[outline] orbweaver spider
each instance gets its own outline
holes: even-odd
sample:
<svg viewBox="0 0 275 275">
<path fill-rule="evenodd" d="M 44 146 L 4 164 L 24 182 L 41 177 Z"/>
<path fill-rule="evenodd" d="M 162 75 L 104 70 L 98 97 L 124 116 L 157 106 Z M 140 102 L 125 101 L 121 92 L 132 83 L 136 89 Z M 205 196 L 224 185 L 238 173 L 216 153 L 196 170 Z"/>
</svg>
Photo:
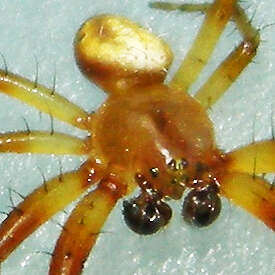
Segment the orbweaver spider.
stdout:
<svg viewBox="0 0 275 275">
<path fill-rule="evenodd" d="M 154 191 L 156 189 L 162 191 L 161 194 L 162 197 L 164 193 L 165 195 L 167 191 L 170 197 L 176 196 L 174 197 L 178 197 L 178 193 L 181 194 L 181 188 L 182 190 L 185 184 L 189 187 L 193 187 L 195 186 L 191 186 L 187 183 L 191 181 L 190 179 L 185 179 L 186 175 L 181 173 L 184 169 L 178 169 L 178 166 L 183 165 L 181 166 L 185 167 L 185 165 L 188 172 L 188 176 L 192 176 L 192 168 L 190 173 L 190 171 L 188 171 L 189 167 L 192 167 L 191 162 L 192 164 L 192 159 L 190 159 L 184 158 L 184 162 L 182 158 L 177 158 L 180 160 L 174 160 L 174 158 L 171 158 L 169 162 L 167 163 L 169 167 L 170 167 L 168 171 L 174 171 L 176 172 L 171 172 L 174 180 L 173 179 L 172 192 L 169 188 L 166 190 L 166 185 L 163 186 L 158 184 L 158 180 L 159 176 L 163 173 L 165 174 L 164 171 L 159 171 L 161 166 L 155 165 L 150 164 L 152 163 L 148 163 L 150 169 L 144 169 L 146 170 L 141 169 L 143 173 L 138 172 L 137 174 L 135 171 L 134 175 L 136 176 L 136 181 L 141 185 L 141 189 L 144 190 L 145 194 L 149 197 L 149 201 L 154 201 L 157 197 L 156 204 L 158 205 L 162 205 L 160 202 L 159 198 L 160 194 L 159 193 Z M 150 134 L 154 135 L 156 141 L 159 141 L 161 146 L 163 147 L 162 141 L 164 142 L 161 137 L 161 136 L 158 135 L 158 132 L 154 132 L 154 128 L 155 127 L 151 128 L 152 125 L 151 122 L 146 120 L 147 119 L 146 117 L 142 117 L 142 122 L 144 122 L 146 127 L 144 128 L 150 132 Z M 250 164 L 253 163 L 252 168 L 249 172 L 253 175 L 254 174 L 260 172 L 264 172 L 262 171 L 258 171 L 259 159 L 261 159 L 261 149 L 259 149 L 259 152 L 257 149 L 257 158 L 253 157 L 253 162 L 249 161 Z M 274 194 L 272 189 L 271 189 L 267 191 L 265 190 L 262 196 L 268 196 L 268 200 L 271 204 L 274 203 Z M 203 163 L 198 163 L 200 162 L 195 161 L 196 165 L 196 172 L 202 173 L 201 172 L 202 170 L 203 174 L 205 171 L 209 172 L 207 167 L 206 171 Z M 126 171 L 127 172 L 120 171 L 121 167 L 115 167 L 115 172 L 118 171 L 120 172 L 119 175 L 123 175 L 123 173 L 127 173 L 126 178 L 130 177 L 132 180 L 132 176 L 127 174 L 131 169 Z M 48 183 L 44 183 L 43 188 L 41 189 L 45 194 L 49 194 L 50 192 Z M 54 116 L 58 116 L 52 111 L 57 110 L 53 107 L 54 108 L 47 108 L 50 106 L 48 106 L 42 111 L 49 112 Z M 2 80 L 4 80 L 8 79 L 11 75 L 10 73 L 6 74 L 4 70 L 2 73 Z M 62 178 L 58 178 L 56 179 L 60 182 L 66 182 L 66 178 L 67 176 L 65 173 Z M 23 210 L 19 206 L 15 208 L 14 213 L 17 215 L 21 215 L 19 209 Z M 17 152 L 19 151 L 18 147 L 14 149 L 9 146 L 8 146 L 6 150 L 7 151 L 13 151 Z M 174 182 L 176 180 L 178 180 L 178 175 L 182 182 L 183 178 L 181 177 L 185 177 L 184 183 L 177 184 L 177 182 Z M 108 78 L 108 82 L 102 81 L 97 79 L 108 91 L 108 86 L 107 89 L 104 85 L 106 84 L 109 85 L 109 80 Z M 56 136 L 58 139 L 59 135 L 56 133 L 51 135 L 50 140 L 51 138 L 53 142 Z M 151 178 L 151 181 L 155 180 L 156 184 L 156 187 L 155 185 L 151 186 L 152 183 L 147 183 L 150 182 L 147 178 Z M 35 136 L 35 131 L 31 131 L 30 133 L 25 133 L 29 137 L 33 135 Z M 206 100 L 205 102 L 207 107 L 209 107 L 213 102 Z M 224 172 L 222 172 L 221 179 L 218 180 L 218 183 L 220 183 L 220 180 L 225 178 L 222 177 L 225 177 Z M 190 107 L 194 112 L 195 109 L 195 105 L 194 107 L 190 101 Z M 235 194 L 230 194 L 227 196 L 234 199 Z M 272 163 L 272 159 L 269 159 L 269 163 L 271 163 L 272 169 L 273 169 L 274 165 Z M 100 33 L 103 31 L 101 29 L 99 32 L 102 36 L 106 38 L 104 33 Z M 128 80 L 125 82 L 121 84 L 127 85 L 130 83 L 132 84 L 131 82 L 127 83 Z M 254 183 L 257 182 L 256 177 L 252 179 Z M 69 228 L 65 226 L 64 234 L 66 234 L 66 230 Z M 117 185 L 115 181 L 114 183 L 112 179 L 111 182 L 113 185 Z M 100 231 L 95 229 L 92 231 L 97 233 Z M 147 175 L 146 179 L 144 182 L 143 177 L 145 175 Z M 270 220 L 268 219 L 264 219 L 267 224 Z M 132 226 L 133 226 L 131 222 L 128 219 L 128 223 Z M 57 97 L 57 93 L 53 93 L 53 96 Z M 271 149 L 273 145 L 268 145 L 269 149 Z M 272 208 L 271 214 L 274 213 L 274 208 Z M 250 61 L 250 57 L 254 55 L 252 54 L 251 56 L 247 55 L 249 56 L 248 62 Z M 167 134 L 169 133 L 174 134 L 174 133 L 169 130 Z M 153 99 L 157 98 L 155 94 L 152 98 Z M 141 163 L 144 163 L 147 159 L 141 161 Z M 176 94 L 175 93 L 173 98 L 174 98 L 178 95 Z M 192 127 L 195 126 L 192 120 Z M 3 145 L 2 148 L 3 152 L 5 149 Z M 250 189 L 246 186 L 245 186 L 249 192 Z M 162 120 L 164 120 L 163 122 L 166 120 L 163 116 Z M 152 148 L 151 144 L 148 148 L 152 149 Z M 193 150 L 190 154 L 192 157 L 193 153 Z M 257 161 L 257 166 L 255 163 L 255 158 Z M 222 183 L 221 187 L 226 187 Z M 55 271 L 59 274 L 57 269 L 56 271 L 56 268 L 53 272 Z M 274 228 L 274 224 L 272 225 L 271 223 L 271 227 Z M 215 3 L 219 2 L 223 2 L 221 1 L 215 1 Z M 185 140 L 189 140 L 189 136 L 188 138 L 185 138 Z M 124 88 L 125 90 L 129 90 L 128 88 Z M 120 89 L 116 90 L 120 93 Z M 9 135 L 9 139 L 13 136 Z M 137 141 L 142 142 L 143 139 Z M 178 148 L 181 146 L 176 146 L 174 147 Z M 102 166 L 97 163 L 94 165 L 97 165 Z M 111 174 L 111 178 L 115 175 Z M 111 76 L 115 75 L 112 72 Z M 189 105 L 189 104 L 186 104 L 186 108 Z M 151 160 L 147 161 L 149 162 L 154 160 L 155 159 Z M 130 186 L 132 181 L 131 180 L 129 184 Z M 162 190 L 162 186 L 165 189 L 165 190 Z M 110 90 L 114 92 L 113 88 Z M 143 97 L 145 98 L 149 95 L 147 95 Z M 112 134 L 117 134 L 114 132 L 112 132 Z M 75 152 L 72 148 L 71 150 L 75 153 Z M 213 178 L 213 176 L 211 173 L 211 178 Z M 125 208 L 127 208 L 127 206 L 125 203 Z M 190 142 L 192 138 L 193 137 L 190 137 Z M 162 70 L 163 68 L 164 64 L 161 68 Z M 137 117 L 134 121 L 136 120 L 138 121 Z M 104 135 L 104 141 L 106 137 Z M 138 143 L 134 142 L 132 143 L 136 144 Z M 222 170 L 223 168 L 223 164 L 221 168 Z M 193 179 L 191 183 L 194 183 Z M 250 197 L 251 196 L 246 197 L 249 199 Z M 229 12 L 228 9 L 225 11 Z M 137 131 L 136 127 L 134 130 Z M 69 274 L 75 274 L 73 273 L 68 273 Z M 53 153 L 59 153 L 57 152 L 53 151 L 55 152 Z M 210 161 L 207 161 L 207 165 L 208 163 Z M 145 182 L 147 184 L 142 184 Z M 175 188 L 177 190 L 174 190 L 174 186 Z M 21 229 L 19 231 L 23 232 Z M 253 28 L 250 30 L 253 31 Z M 5 135 L 2 136 L 5 138 Z M 181 160 L 181 163 L 178 161 Z M 210 194 L 213 194 L 211 191 Z M 214 196 L 215 196 L 215 192 L 214 191 Z M 227 1 L 225 2 L 229 2 L 231 1 Z M 108 39 L 108 35 L 107 33 L 107 37 Z M 180 79 L 184 79 L 182 78 L 180 77 Z M 112 83 L 112 87 L 114 87 L 113 85 Z M 42 108 L 41 106 L 38 108 Z M 156 130 L 160 130 L 162 129 L 158 129 Z M 39 133 L 37 136 L 39 137 Z M 246 206 L 246 204 L 242 206 Z M 72 257 L 68 257 L 69 259 Z M 78 260 L 78 264 L 80 263 Z M 168 113 L 170 113 L 173 111 L 171 110 L 172 111 Z M 155 124 L 159 125 L 158 123 Z M 205 137 L 204 133 L 203 136 Z M 133 139 L 135 136 L 134 134 Z M 173 147 L 175 146 L 170 145 Z M 101 170 L 100 168 L 97 169 Z M 148 200 L 147 196 L 146 199 Z M 255 38 L 254 35 L 253 38 Z M 95 75 L 98 76 L 98 75 L 99 74 Z M 189 76 L 188 79 L 190 79 Z M 139 98 L 139 96 L 136 97 Z M 184 114 L 181 115 L 184 116 Z M 155 117 L 158 118 L 158 117 L 159 116 Z M 208 148 L 207 151 L 209 151 Z M 271 170 L 271 171 L 275 171 L 273 170 Z M 174 176 L 177 175 L 177 177 Z M 64 274 L 68 274 L 66 273 L 64 273 Z M 150 77 L 152 76 L 151 74 Z M 139 81 L 139 76 L 138 79 Z M 146 76 L 145 79 L 146 81 Z M 173 82 L 176 83 L 178 82 Z M 169 100 L 169 95 L 168 98 Z M 129 104 L 130 106 L 130 101 Z M 111 125 L 112 127 L 112 122 Z M 146 128 L 149 127 L 148 129 Z M 120 129 L 123 130 L 125 129 Z M 147 139 L 146 137 L 145 140 Z M 108 147 L 103 147 L 106 148 Z M 112 154 L 107 154 L 110 155 Z M 180 190 L 177 189 L 179 188 Z M 165 205 L 164 208 L 166 207 Z M 10 217 L 12 216 L 11 214 Z M 82 221 L 81 224 L 83 223 Z"/>
</svg>

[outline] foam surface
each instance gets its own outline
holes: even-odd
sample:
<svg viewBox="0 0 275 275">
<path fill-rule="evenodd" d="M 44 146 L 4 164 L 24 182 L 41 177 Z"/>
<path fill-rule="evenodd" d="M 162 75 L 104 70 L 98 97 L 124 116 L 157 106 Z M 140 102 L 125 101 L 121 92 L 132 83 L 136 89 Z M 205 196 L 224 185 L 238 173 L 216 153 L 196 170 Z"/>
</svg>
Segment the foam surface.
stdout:
<svg viewBox="0 0 275 275">
<path fill-rule="evenodd" d="M 51 87 L 56 66 L 57 82 L 56 90 L 89 112 L 96 109 L 104 99 L 104 94 L 96 87 L 83 78 L 74 62 L 72 41 L 75 33 L 83 21 L 91 16 L 102 13 L 113 13 L 127 16 L 150 29 L 170 43 L 176 58 L 171 73 L 173 72 L 186 52 L 203 17 L 197 14 L 185 15 L 179 12 L 167 13 L 149 9 L 147 0 L 132 1 L 126 0 L 77 0 L 23 0 L 1 0 L 0 5 L 0 51 L 5 57 L 10 71 L 35 79 L 35 57 L 38 61 L 39 73 L 39 82 Z M 180 202 L 172 203 L 174 213 L 171 224 L 163 231 L 150 237 L 142 237 L 130 232 L 123 222 L 120 203 L 111 215 L 96 246 L 85 265 L 84 274 L 144 275 L 169 274 L 257 274 L 272 275 L 275 270 L 275 237 L 273 232 L 242 210 L 225 201 L 221 218 L 207 229 L 196 230 L 183 224 L 180 215 Z M 244 144 L 250 143 L 252 139 L 254 120 L 256 140 L 271 138 L 271 109 L 275 107 L 274 97 L 275 67 L 275 25 L 262 30 L 262 43 L 254 63 L 250 65 L 226 95 L 214 107 L 211 114 L 216 129 L 218 144 L 227 151 Z M 57 175 L 59 170 L 58 158 L 54 156 L 39 156 L 6 154 L 0 156 L 0 210 L 9 212 L 8 186 L 25 195 L 43 182 L 38 166 L 48 178 Z M 50 256 L 42 252 L 51 252 L 60 231 L 57 221 L 63 223 L 68 214 L 62 212 L 40 228 L 17 249 L 1 266 L 1 274 L 8 275 L 47 274 Z M 50 118 L 13 99 L 0 95 L 0 132 L 25 129 L 24 116 L 31 129 L 50 130 Z M 272 0 L 257 1 L 253 0 L 243 3 L 251 17 L 255 11 L 254 24 L 259 27 L 275 22 L 275 6 Z M 239 37 L 231 23 L 217 48 L 211 62 L 199 82 L 203 81 L 215 66 L 237 43 Z M 83 160 L 66 156 L 60 158 L 64 172 L 78 167 Z M 83 136 L 83 133 L 55 120 L 55 130 Z M 13 194 L 15 204 L 21 199 Z"/>
</svg>

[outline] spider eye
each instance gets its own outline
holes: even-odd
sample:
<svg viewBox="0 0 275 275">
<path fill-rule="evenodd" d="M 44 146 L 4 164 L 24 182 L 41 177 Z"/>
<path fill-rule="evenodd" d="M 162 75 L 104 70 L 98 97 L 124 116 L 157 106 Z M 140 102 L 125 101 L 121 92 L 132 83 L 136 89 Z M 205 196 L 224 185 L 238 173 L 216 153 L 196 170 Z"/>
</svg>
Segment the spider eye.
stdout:
<svg viewBox="0 0 275 275">
<path fill-rule="evenodd" d="M 162 227 L 166 225 L 169 221 L 172 215 L 172 211 L 169 205 L 164 202 L 160 200 L 155 200 L 151 197 L 145 196 L 142 195 L 129 201 L 123 201 L 123 213 L 125 221 L 129 228 L 135 232 L 142 235 L 147 235 L 152 234 L 158 231 Z"/>
<path fill-rule="evenodd" d="M 221 202 L 220 198 L 218 194 L 218 187 L 210 185 L 198 190 L 193 190 L 189 192 L 184 201 L 183 205 L 182 214 L 185 221 L 191 224 L 195 225 L 199 227 L 207 226 L 214 222 L 218 216 L 220 212 L 221 208 Z"/>
</svg>

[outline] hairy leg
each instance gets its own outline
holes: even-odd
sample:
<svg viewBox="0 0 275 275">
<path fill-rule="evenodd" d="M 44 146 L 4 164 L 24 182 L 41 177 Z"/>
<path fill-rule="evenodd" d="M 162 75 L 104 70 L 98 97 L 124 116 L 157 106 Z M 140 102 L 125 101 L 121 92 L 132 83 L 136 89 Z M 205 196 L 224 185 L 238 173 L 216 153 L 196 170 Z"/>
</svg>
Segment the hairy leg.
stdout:
<svg viewBox="0 0 275 275">
<path fill-rule="evenodd" d="M 213 4 L 207 9 L 204 21 L 199 31 L 199 32 L 192 45 L 191 48 L 184 59 L 180 67 L 172 80 L 169 85 L 176 88 L 182 89 L 185 91 L 187 91 L 194 81 L 195 82 L 199 74 L 204 67 L 207 63 L 217 43 L 219 38 L 223 31 L 227 23 L 230 19 L 234 11 L 237 0 L 215 0 Z"/>
<path fill-rule="evenodd" d="M 244 69 L 252 60 L 256 53 L 260 40 L 259 32 L 251 24 L 242 8 L 236 3 L 232 3 L 231 10 L 227 10 L 227 20 L 232 18 L 243 38 L 243 40 L 238 47 L 231 52 L 228 56 L 219 66 L 206 82 L 198 91 L 195 97 L 201 104 L 207 108 L 211 107 L 226 91 L 232 84 Z M 195 41 L 170 85 L 180 88 L 183 87 L 184 91 L 188 90 L 206 64 L 227 22 L 219 22 L 218 15 L 214 16 L 213 13 L 221 14 L 223 12 L 222 7 L 219 8 L 218 3 L 223 1 L 216 1 L 212 4 L 174 4 L 162 2 L 151 3 L 151 7 L 169 11 L 174 10 L 180 10 L 184 12 L 199 12 L 206 13 L 206 18 Z M 212 28 L 211 22 L 219 27 L 219 29 Z M 206 54 L 205 47 L 208 47 Z M 213 17 L 211 20 L 207 17 Z"/>
<path fill-rule="evenodd" d="M 252 175 L 262 173 L 271 173 L 275 172 L 275 157 L 274 159 L 275 151 L 275 140 L 269 140 L 267 141 L 262 141 L 250 144 L 237 149 L 233 151 L 228 153 L 229 162 L 227 168 L 230 171 L 235 171 L 248 173 Z"/>
<path fill-rule="evenodd" d="M 115 205 L 118 199 L 125 195 L 126 191 L 126 186 L 122 184 L 118 178 L 113 175 L 109 175 L 100 182 L 96 190 L 92 191 L 87 195 L 84 198 L 76 207 L 67 221 L 57 243 L 54 251 L 49 274 L 53 275 L 57 275 L 61 274 L 66 275 L 80 274 L 83 268 L 83 265 L 96 241 L 109 214 Z"/>
<path fill-rule="evenodd" d="M 15 153 L 27 153 L 50 154 L 59 154 L 84 155 L 87 153 L 87 149 L 85 141 L 83 140 L 66 134 L 37 131 L 33 131 L 29 132 L 24 132 L 6 133 L 0 135 L 0 152 Z"/>
<path fill-rule="evenodd" d="M 257 217 L 261 220 L 269 227 L 275 231 L 275 188 L 263 179 L 258 177 L 243 173 L 234 172 L 230 172 L 223 175 L 220 179 L 220 186 L 221 194 L 249 212 L 253 215 Z"/>
<path fill-rule="evenodd" d="M 78 171 L 67 173 L 46 182 L 41 186 L 25 198 L 23 202 L 18 205 L 14 209 L 0 226 L 0 262 L 6 259 L 13 250 L 26 238 L 40 226 L 68 204 L 77 198 L 89 187 L 100 179 L 102 175 L 102 172 L 96 163 L 86 162 Z"/>
<path fill-rule="evenodd" d="M 243 70 L 252 60 L 256 54 L 260 41 L 260 36 L 258 30 L 253 27 L 250 22 L 242 8 L 241 9 L 237 4 L 233 14 L 234 21 L 243 38 L 243 40 L 228 56 L 219 66 L 210 77 L 207 81 L 198 91 L 195 97 L 204 107 L 208 108 L 212 106 L 226 91 L 232 84 L 240 74 Z"/>
<path fill-rule="evenodd" d="M 91 116 L 79 107 L 58 94 L 56 92 L 36 83 L 19 76 L 6 71 L 0 70 L 0 92 L 4 93 L 8 95 L 16 98 L 22 101 L 27 104 L 35 107 L 42 112 L 49 114 L 55 118 L 68 123 L 72 125 L 81 129 L 87 130 L 88 126 Z"/>
</svg>

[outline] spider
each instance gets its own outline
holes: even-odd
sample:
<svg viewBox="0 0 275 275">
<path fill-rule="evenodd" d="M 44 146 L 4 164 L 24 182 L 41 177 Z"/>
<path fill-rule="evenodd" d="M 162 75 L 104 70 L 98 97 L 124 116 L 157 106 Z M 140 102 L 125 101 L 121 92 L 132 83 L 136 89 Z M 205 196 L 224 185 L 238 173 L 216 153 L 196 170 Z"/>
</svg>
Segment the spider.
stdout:
<svg viewBox="0 0 275 275">
<path fill-rule="evenodd" d="M 113 16 L 99 16 L 84 24 L 78 33 L 75 42 L 77 60 L 82 71 L 90 78 L 110 94 L 107 102 L 94 114 L 87 114 L 79 108 L 61 97 L 54 91 L 28 81 L 5 70 L 1 71 L 1 91 L 18 98 L 40 110 L 80 128 L 88 130 L 92 135 L 84 141 L 56 132 L 45 133 L 33 131 L 2 134 L 1 139 L 1 152 L 21 152 L 62 154 L 67 153 L 88 155 L 88 161 L 80 167 L 79 171 L 64 174 L 45 183 L 12 211 L 0 229 L 1 238 L 0 255 L 2 260 L 25 238 L 36 228 L 93 184 L 97 187 L 81 201 L 66 224 L 53 254 L 50 274 L 80 274 L 84 262 L 106 218 L 118 199 L 132 192 L 137 184 L 141 190 L 138 196 L 124 203 L 124 213 L 126 222 L 132 230 L 142 234 L 152 234 L 167 224 L 171 216 L 171 210 L 167 203 L 167 198 L 180 199 L 185 189 L 190 189 L 183 206 L 183 215 L 187 222 L 201 226 L 207 225 L 217 218 L 220 208 L 219 194 L 226 196 L 262 220 L 274 230 L 274 192 L 272 186 L 256 175 L 260 173 L 274 172 L 274 161 L 269 151 L 274 149 L 274 141 L 259 142 L 227 154 L 220 152 L 213 143 L 212 126 L 203 108 L 210 108 L 242 70 L 254 57 L 259 40 L 259 34 L 250 24 L 242 10 L 234 1 L 214 1 L 213 5 L 207 7 L 207 15 L 197 41 L 201 42 L 202 36 L 209 37 L 205 47 L 211 42 L 209 29 L 215 38 L 210 48 L 214 47 L 220 31 L 212 32 L 211 19 L 216 27 L 218 22 L 223 21 L 220 32 L 231 17 L 243 33 L 244 39 L 240 55 L 230 57 L 227 62 L 235 62 L 233 67 L 224 62 L 217 71 L 214 82 L 207 82 L 211 88 L 217 83 L 225 86 L 220 89 L 221 94 L 211 93 L 212 89 L 208 87 L 201 89 L 196 98 L 202 106 L 186 94 L 188 88 L 207 60 L 207 56 L 200 57 L 197 50 L 192 58 L 188 54 L 183 64 L 183 69 L 178 71 L 175 77 L 167 86 L 162 84 L 171 61 L 171 53 L 166 44 L 124 18 Z M 98 39 L 111 45 L 114 55 L 102 54 L 105 49 L 96 43 Z M 92 38 L 92 59 L 86 58 L 86 37 Z M 136 39 L 144 48 L 138 49 L 125 45 L 131 38 Z M 134 51 L 145 64 L 137 64 L 137 60 L 132 61 L 132 52 L 123 52 L 129 48 Z M 125 38 L 123 32 L 128 28 L 138 33 L 137 37 L 129 35 Z M 117 36 L 122 37 L 122 45 L 116 46 Z M 108 63 L 111 58 L 118 58 L 106 67 L 106 55 Z M 111 28 L 121 26 L 121 33 Z M 226 78 L 220 76 L 222 71 L 226 72 Z M 143 45 L 149 36 L 150 44 Z M 188 62 L 194 63 L 191 71 L 189 66 Z M 93 36 L 85 34 L 91 30 Z M 236 68 L 237 72 L 232 74 L 232 69 Z M 154 54 L 159 58 L 150 58 Z M 190 70 L 184 71 L 185 65 Z M 80 227 L 84 230 L 79 234 Z M 139 212 L 147 214 L 140 216 Z M 77 241 L 72 241 L 74 235 Z"/>
</svg>

